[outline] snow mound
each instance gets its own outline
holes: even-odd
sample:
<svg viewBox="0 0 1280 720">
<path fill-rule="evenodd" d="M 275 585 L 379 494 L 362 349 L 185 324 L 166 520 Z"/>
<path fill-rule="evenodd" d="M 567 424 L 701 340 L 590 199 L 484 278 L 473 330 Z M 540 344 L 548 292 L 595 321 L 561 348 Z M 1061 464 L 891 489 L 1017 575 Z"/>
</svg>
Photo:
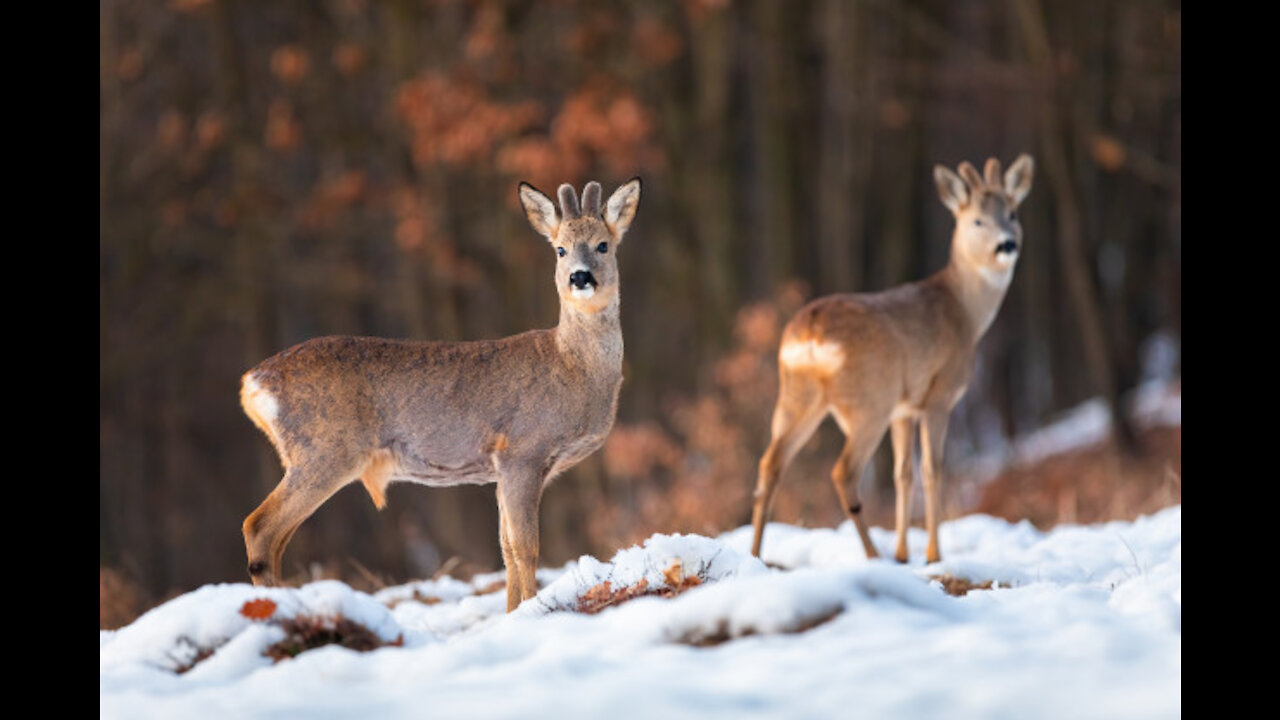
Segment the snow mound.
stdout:
<svg viewBox="0 0 1280 720">
<path fill-rule="evenodd" d="M 258 588 L 244 583 L 209 585 L 179 597 L 144 614 L 132 624 L 103 637 L 100 649 L 100 672 L 105 686 L 112 681 L 127 684 L 136 677 L 160 674 L 193 682 L 230 680 L 274 663 L 265 651 L 286 637 L 282 622 L 299 618 L 344 619 L 357 623 L 386 644 L 404 643 L 404 632 L 384 604 L 337 581 L 321 581 L 298 588 Z M 264 617 L 255 618 L 250 608 L 264 600 Z"/>
<path fill-rule="evenodd" d="M 698 645 L 710 645 L 745 636 L 803 632 L 830 620 L 847 609 L 872 603 L 909 608 L 947 618 L 957 616 L 958 609 L 946 596 L 907 569 L 880 562 L 859 568 L 832 572 L 815 569 L 740 578 L 735 582 L 707 588 L 673 603 L 663 625 L 664 635 L 668 640 Z"/>
<path fill-rule="evenodd" d="M 1135 521 L 1047 530 L 976 514 L 942 524 L 943 563 L 923 563 L 924 531 L 911 530 L 912 564 L 865 559 L 850 524 L 822 531 L 770 524 L 764 548 L 794 569 L 772 569 L 748 553 L 751 527 L 737 528 L 717 538 L 659 534 L 604 561 L 585 556 L 561 568 L 539 571 L 540 593 L 508 615 L 498 573 L 463 582 L 445 578 L 389 588 L 371 596 L 330 581 L 294 590 L 232 585 L 207 586 L 169 602 L 116 632 L 100 632 L 100 716 L 106 718 L 241 717 L 414 717 L 523 718 L 543 707 L 565 718 L 830 717 L 855 713 L 872 717 L 955 718 L 1167 718 L 1181 715 L 1181 507 L 1173 507 Z M 380 641 L 404 646 L 360 653 L 330 644 L 276 663 L 263 654 L 284 635 L 282 618 L 340 614 L 369 628 Z M 681 589 L 663 598 L 641 593 L 592 614 L 576 612 L 583 598 L 606 583 L 612 588 Z M 953 598 L 934 577 L 956 576 L 986 588 Z M 255 599 L 275 603 L 268 620 L 254 620 L 240 612 Z M 873 527 L 872 537 L 884 551 L 893 532 Z"/>
<path fill-rule="evenodd" d="M 731 549 L 719 541 L 699 535 L 672 535 L 654 534 L 641 545 L 621 550 L 608 562 L 601 562 L 587 554 L 566 566 L 565 571 L 557 580 L 541 590 L 533 601 L 524 603 L 518 611 L 536 615 L 555 611 L 579 610 L 591 590 L 607 583 L 614 589 L 642 587 L 656 591 L 662 588 L 677 591 L 692 578 L 698 584 L 714 582 L 730 577 L 766 572 L 767 568 L 758 558 Z"/>
</svg>

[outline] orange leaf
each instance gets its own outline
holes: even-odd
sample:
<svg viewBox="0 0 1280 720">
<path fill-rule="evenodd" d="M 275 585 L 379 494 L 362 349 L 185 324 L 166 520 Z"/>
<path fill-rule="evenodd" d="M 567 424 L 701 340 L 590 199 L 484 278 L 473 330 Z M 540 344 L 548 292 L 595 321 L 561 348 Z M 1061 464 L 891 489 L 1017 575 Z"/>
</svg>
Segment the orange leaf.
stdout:
<svg viewBox="0 0 1280 720">
<path fill-rule="evenodd" d="M 1104 170 L 1114 172 L 1120 169 L 1125 165 L 1127 158 L 1127 152 L 1125 146 L 1115 138 L 1107 135 L 1098 134 L 1091 137 L 1090 152 L 1095 162 Z"/>
<path fill-rule="evenodd" d="M 664 572 L 664 577 L 668 585 L 674 588 L 680 588 L 684 577 L 682 562 L 679 558 L 675 558 L 670 566 Z"/>
<path fill-rule="evenodd" d="M 275 602 L 269 599 L 263 598 L 246 601 L 240 610 L 240 614 L 252 620 L 264 620 L 270 618 L 274 613 L 277 606 Z"/>
</svg>

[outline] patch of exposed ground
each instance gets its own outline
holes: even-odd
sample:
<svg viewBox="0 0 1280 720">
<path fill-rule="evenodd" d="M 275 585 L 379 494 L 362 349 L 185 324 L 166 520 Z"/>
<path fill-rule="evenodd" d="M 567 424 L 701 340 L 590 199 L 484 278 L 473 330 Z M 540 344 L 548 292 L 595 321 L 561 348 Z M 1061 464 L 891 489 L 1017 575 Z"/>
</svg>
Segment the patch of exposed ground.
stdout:
<svg viewBox="0 0 1280 720">
<path fill-rule="evenodd" d="M 1026 519 L 1042 530 L 1061 523 L 1089 524 L 1117 520 L 1131 520 L 1181 502 L 1181 426 L 1144 429 L 1139 434 L 1140 454 L 1128 456 L 1118 452 L 1110 441 L 1047 457 L 1033 464 L 1008 468 L 982 487 L 978 501 L 969 511 L 989 514 L 1015 522 Z"/>
</svg>

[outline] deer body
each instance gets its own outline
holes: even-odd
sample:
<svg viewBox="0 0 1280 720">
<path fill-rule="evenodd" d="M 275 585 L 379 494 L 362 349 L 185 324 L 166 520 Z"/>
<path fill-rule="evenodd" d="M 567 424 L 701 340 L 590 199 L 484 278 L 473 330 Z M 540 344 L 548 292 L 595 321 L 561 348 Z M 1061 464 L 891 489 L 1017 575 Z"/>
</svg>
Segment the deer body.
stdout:
<svg viewBox="0 0 1280 720">
<path fill-rule="evenodd" d="M 973 367 L 977 344 L 993 320 L 1008 287 L 1022 238 L 1014 210 L 1029 191 L 1033 166 L 1031 158 L 1023 154 L 1002 179 L 998 160 L 988 160 L 985 179 L 968 162 L 960 165 L 961 178 L 940 165 L 934 169 L 940 195 L 957 220 L 948 266 L 926 279 L 876 293 L 839 294 L 820 298 L 803 307 L 785 326 L 779 349 L 779 395 L 772 420 L 770 444 L 760 462 L 753 512 L 753 553 L 759 556 L 768 508 L 783 470 L 828 414 L 833 415 L 847 440 L 830 476 L 842 509 L 853 522 L 868 557 L 878 557 L 860 513 L 857 487 L 861 472 L 888 429 L 892 437 L 896 499 L 896 560 L 907 561 L 906 529 L 909 524 L 914 444 L 919 431 L 925 496 L 928 562 L 940 560 L 937 536 L 943 447 L 950 412 L 965 392 Z"/>
<path fill-rule="evenodd" d="M 499 535 L 507 571 L 508 610 L 537 592 L 538 504 L 545 484 L 599 448 L 613 425 L 622 378 L 623 348 L 615 249 L 639 205 L 639 179 L 620 187 L 601 213 L 599 184 L 591 182 L 584 191 L 584 214 L 570 186 L 561 186 L 562 220 L 549 199 L 530 186 L 521 184 L 521 200 L 533 225 L 558 247 L 557 284 L 561 297 L 560 321 L 556 328 L 530 331 L 502 339 L 461 342 L 413 341 L 363 337 L 327 337 L 309 340 L 269 358 L 243 376 L 241 398 L 246 413 L 274 444 L 286 474 L 273 493 L 243 522 L 250 572 L 255 584 L 279 584 L 283 552 L 295 529 L 336 491 L 359 478 L 378 508 L 384 507 L 386 485 L 397 480 L 437 486 L 496 483 L 500 520 Z"/>
</svg>

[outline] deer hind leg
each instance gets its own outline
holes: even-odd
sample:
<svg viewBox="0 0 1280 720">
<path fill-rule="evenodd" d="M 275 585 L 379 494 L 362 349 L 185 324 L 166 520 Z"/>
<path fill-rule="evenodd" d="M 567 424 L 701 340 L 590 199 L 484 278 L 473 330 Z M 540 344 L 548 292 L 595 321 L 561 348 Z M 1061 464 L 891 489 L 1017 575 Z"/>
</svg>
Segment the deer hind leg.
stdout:
<svg viewBox="0 0 1280 720">
<path fill-rule="evenodd" d="M 909 558 L 907 535 L 910 519 L 911 496 L 914 477 L 914 445 L 917 423 L 915 418 L 908 417 L 893 420 L 891 424 L 891 436 L 894 460 L 895 512 L 896 545 L 895 558 L 899 563 L 906 563 Z"/>
<path fill-rule="evenodd" d="M 285 549 L 298 527 L 330 497 L 344 486 L 356 479 L 354 468 L 347 472 L 333 472 L 332 467 L 313 462 L 309 465 L 294 465 L 287 470 L 283 479 L 261 504 L 244 520 L 243 529 L 249 565 L 248 570 L 254 584 L 260 586 L 277 586 L 282 584 L 282 560 Z"/>
<path fill-rule="evenodd" d="M 849 407 L 835 406 L 834 411 L 836 419 L 846 437 L 846 443 L 832 470 L 831 477 L 841 508 L 853 523 L 862 543 L 867 558 L 878 558 L 879 554 L 871 540 L 866 523 L 861 513 L 862 507 L 859 497 L 858 488 L 861 475 L 884 434 L 885 428 L 883 423 L 872 422 L 869 415 L 859 415 Z"/>
<path fill-rule="evenodd" d="M 754 534 L 752 548 L 753 555 L 760 556 L 763 533 L 770 505 L 779 480 L 786 468 L 798 451 L 812 435 L 826 414 L 822 399 L 823 391 L 816 381 L 797 376 L 784 375 L 771 426 L 771 441 L 759 463 L 757 487 L 754 492 L 753 519 Z"/>
<path fill-rule="evenodd" d="M 926 516 L 925 520 L 928 539 L 926 558 L 930 564 L 941 560 L 938 538 L 938 527 L 941 511 L 941 497 L 942 463 L 946 432 L 950 414 L 948 410 L 935 410 L 927 413 L 922 424 L 921 448 Z"/>
<path fill-rule="evenodd" d="M 542 482 L 540 477 L 533 473 L 518 475 L 504 473 L 504 477 L 498 483 L 497 495 L 499 507 L 500 538 L 502 546 L 507 579 L 507 612 L 512 611 L 522 602 L 537 594 L 538 588 L 536 574 L 539 552 L 539 511 Z"/>
</svg>

